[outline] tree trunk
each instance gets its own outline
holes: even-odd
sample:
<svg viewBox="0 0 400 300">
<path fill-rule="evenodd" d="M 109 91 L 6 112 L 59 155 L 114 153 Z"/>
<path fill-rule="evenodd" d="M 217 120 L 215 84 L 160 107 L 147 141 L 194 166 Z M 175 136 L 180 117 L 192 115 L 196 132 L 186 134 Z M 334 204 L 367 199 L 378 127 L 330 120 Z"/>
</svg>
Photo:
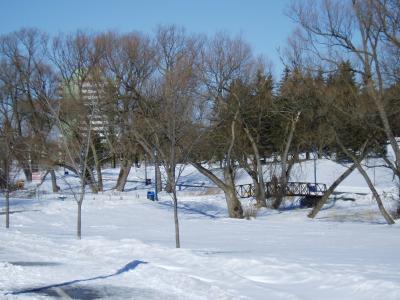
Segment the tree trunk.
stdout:
<svg viewBox="0 0 400 300">
<path fill-rule="evenodd" d="M 285 188 L 287 184 L 287 183 L 286 179 L 282 179 L 282 177 L 280 181 L 279 179 L 279 183 L 276 189 L 275 190 L 276 192 L 274 196 L 275 196 L 275 200 L 273 201 L 272 208 L 275 209 L 279 209 L 280 205 L 282 204 L 285 193 Z"/>
<path fill-rule="evenodd" d="M 174 211 L 174 216 L 175 234 L 176 248 L 180 248 L 180 233 L 179 228 L 178 209 L 178 201 L 176 193 L 176 188 L 175 184 L 172 183 L 173 187 L 174 186 L 172 195 L 173 193 Z"/>
<path fill-rule="evenodd" d="M 167 173 L 167 184 L 165 189 L 167 193 L 172 193 L 173 191 L 172 181 L 173 182 L 175 182 L 175 168 L 168 168 Z"/>
<path fill-rule="evenodd" d="M 9 201 L 10 195 L 10 165 L 8 159 L 6 159 L 8 158 L 4 159 L 4 165 L 5 185 L 6 192 L 5 207 L 5 212 L 6 218 L 5 222 L 6 228 L 9 228 L 10 224 L 10 199 Z"/>
<path fill-rule="evenodd" d="M 355 163 L 357 167 L 358 170 L 364 178 L 367 184 L 372 192 L 375 199 L 378 205 L 378 207 L 382 215 L 388 224 L 391 225 L 395 223 L 394 219 L 391 216 L 386 210 L 383 205 L 382 201 L 380 197 L 368 175 L 361 165 L 357 160 Z"/>
<path fill-rule="evenodd" d="M 78 201 L 77 202 L 78 209 L 77 212 L 77 238 L 80 239 L 81 239 L 82 231 L 81 212 L 82 208 L 82 202 L 84 202 L 80 200 Z M 81 196 L 82 198 L 84 197 L 82 196 Z"/>
<path fill-rule="evenodd" d="M 116 167 L 116 155 L 114 154 L 112 154 L 111 163 L 111 167 L 115 169 Z"/>
<path fill-rule="evenodd" d="M 395 156 L 395 165 L 397 170 L 400 171 L 400 147 L 397 141 L 393 132 L 390 124 L 389 119 L 384 106 L 384 102 L 381 95 L 377 95 L 375 91 L 374 84 L 370 78 L 367 85 L 367 90 L 371 97 L 373 98 L 378 110 L 380 118 L 382 122 L 384 129 L 386 135 L 392 148 L 393 152 Z"/>
<path fill-rule="evenodd" d="M 5 175 L 6 176 L 3 170 L 1 168 L 0 170 L 0 188 L 4 188 L 5 190 L 6 186 L 6 181 L 5 177 L 6 179 Z"/>
<path fill-rule="evenodd" d="M 229 188 L 225 190 L 224 190 L 228 211 L 229 217 L 232 218 L 239 218 L 239 219 L 243 218 L 243 210 L 240 202 L 237 197 L 235 188 Z"/>
<path fill-rule="evenodd" d="M 257 206 L 258 208 L 267 206 L 266 201 L 266 199 L 265 186 L 263 181 L 256 180 L 254 183 L 255 185 L 255 193 Z"/>
<path fill-rule="evenodd" d="M 98 181 L 97 179 L 98 185 L 97 183 L 98 189 L 99 191 L 103 192 L 104 190 L 102 175 L 102 173 L 101 164 L 96 164 L 96 170 L 98 178 L 97 177 Z"/>
<path fill-rule="evenodd" d="M 280 206 L 286 193 L 285 192 L 288 180 L 288 177 L 290 170 L 291 167 L 287 168 L 287 163 L 289 152 L 296 126 L 297 123 L 299 119 L 301 112 L 298 112 L 297 116 L 296 117 L 292 122 L 288 138 L 286 142 L 285 148 L 282 154 L 281 159 L 281 175 L 279 179 L 279 188 L 277 189 L 277 193 L 275 201 L 273 203 L 273 208 L 277 210 Z"/>
<path fill-rule="evenodd" d="M 9 186 L 7 186 L 6 190 L 5 209 L 6 223 L 5 221 L 6 228 L 9 228 L 10 224 L 10 209 L 9 196 L 10 192 L 9 190 Z"/>
<path fill-rule="evenodd" d="M 261 191 L 259 183 L 257 179 L 252 177 L 253 184 L 254 188 L 256 203 L 257 203 L 257 207 L 261 207 L 262 205 L 262 197 L 260 191 Z"/>
<path fill-rule="evenodd" d="M 132 165 L 132 161 L 128 159 L 124 159 L 122 163 L 116 186 L 115 187 L 116 190 L 121 192 L 124 191 L 124 190 L 129 173 Z"/>
<path fill-rule="evenodd" d="M 241 204 L 242 203 L 238 200 L 233 178 L 232 169 L 229 165 L 224 168 L 224 173 L 225 187 L 224 191 L 227 204 L 229 217 L 234 218 L 243 218 L 243 210 Z"/>
<path fill-rule="evenodd" d="M 103 191 L 103 183 L 101 169 L 101 165 L 97 152 L 97 150 L 93 141 L 92 140 L 90 144 L 92 152 L 95 166 L 97 175 L 97 187 L 98 191 Z"/>
<path fill-rule="evenodd" d="M 32 173 L 29 167 L 24 167 L 23 170 L 25 177 L 27 182 L 32 182 Z"/>
<path fill-rule="evenodd" d="M 357 169 L 361 174 L 366 182 L 372 193 L 378 205 L 378 207 L 382 215 L 388 224 L 390 225 L 395 223 L 394 220 L 386 210 L 383 205 L 382 201 L 379 194 L 376 190 L 371 180 L 366 172 L 362 167 L 360 161 L 354 155 L 350 153 L 337 137 L 336 138 L 337 142 L 340 147 L 347 156 L 352 159 Z"/>
<path fill-rule="evenodd" d="M 87 183 L 88 183 L 91 189 L 92 193 L 97 194 L 98 192 L 98 188 L 96 183 L 95 185 L 95 178 L 93 172 L 93 170 L 91 168 L 87 167 L 87 170 L 85 178 L 86 182 Z"/>
<path fill-rule="evenodd" d="M 257 173 L 257 178 L 254 183 L 255 185 L 256 195 L 257 207 L 266 207 L 266 200 L 265 187 L 263 175 L 263 171 L 261 161 L 261 157 L 258 148 L 257 144 L 250 132 L 250 130 L 245 126 L 244 125 L 244 130 L 251 144 L 253 151 L 254 154 L 253 165 L 255 165 L 256 175 Z"/>
<path fill-rule="evenodd" d="M 56 176 L 54 169 L 50 169 L 49 171 L 51 176 L 52 185 L 52 189 L 53 193 L 55 193 L 59 191 L 60 189 L 61 188 L 57 185 Z"/>
<path fill-rule="evenodd" d="M 144 158 L 144 164 L 145 178 L 146 186 L 147 184 L 148 177 L 147 170 L 147 158 L 145 153 Z"/>
<path fill-rule="evenodd" d="M 256 203 L 256 205 L 258 208 L 262 207 L 266 207 L 266 199 L 265 188 L 264 184 L 260 184 L 258 174 L 257 176 L 256 172 L 250 170 L 246 170 L 252 179 L 254 187 Z"/>
<path fill-rule="evenodd" d="M 308 215 L 309 218 L 314 218 L 318 213 L 339 184 L 345 179 L 355 170 L 356 166 L 355 164 L 352 164 L 352 166 L 346 170 L 343 174 L 336 179 L 323 196 L 317 203 L 312 210 Z"/>
<path fill-rule="evenodd" d="M 220 188 L 222 189 L 225 195 L 228 211 L 229 217 L 234 218 L 243 218 L 243 210 L 240 202 L 237 197 L 236 191 L 233 179 L 232 170 L 229 170 L 227 165 L 224 169 L 224 182 L 221 180 L 210 171 L 205 168 L 198 163 L 191 163 L 198 171 L 208 178 Z"/>
<path fill-rule="evenodd" d="M 162 181 L 160 167 L 157 163 L 155 166 L 155 169 L 157 185 L 156 187 L 158 192 L 162 191 Z"/>
</svg>

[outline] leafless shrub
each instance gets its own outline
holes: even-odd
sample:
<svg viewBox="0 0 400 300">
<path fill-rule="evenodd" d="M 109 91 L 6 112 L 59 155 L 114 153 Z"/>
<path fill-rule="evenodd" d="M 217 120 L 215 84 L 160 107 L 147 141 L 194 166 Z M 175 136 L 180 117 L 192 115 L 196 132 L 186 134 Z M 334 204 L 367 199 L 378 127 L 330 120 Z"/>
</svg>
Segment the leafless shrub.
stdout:
<svg viewBox="0 0 400 300">
<path fill-rule="evenodd" d="M 382 196 L 383 200 L 386 204 L 388 207 L 388 211 L 391 216 L 395 219 L 400 219 L 400 199 L 396 198 L 394 194 L 390 192 L 383 192 Z"/>
<path fill-rule="evenodd" d="M 243 215 L 246 220 L 249 220 L 254 219 L 257 217 L 258 209 L 256 205 L 254 205 L 254 203 L 249 202 L 248 204 L 243 206 Z"/>
</svg>

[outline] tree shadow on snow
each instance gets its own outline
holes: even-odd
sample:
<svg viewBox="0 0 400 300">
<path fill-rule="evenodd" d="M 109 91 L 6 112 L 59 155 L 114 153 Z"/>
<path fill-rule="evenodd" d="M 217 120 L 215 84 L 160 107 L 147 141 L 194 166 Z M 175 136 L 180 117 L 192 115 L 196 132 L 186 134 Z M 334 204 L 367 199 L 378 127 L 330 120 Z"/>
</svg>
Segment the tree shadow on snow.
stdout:
<svg viewBox="0 0 400 300">
<path fill-rule="evenodd" d="M 178 209 L 188 214 L 198 214 L 214 219 L 218 218 L 218 216 L 205 212 L 199 209 L 194 208 L 184 204 L 180 204 L 179 206 L 178 204 Z M 173 204 L 172 203 L 164 202 L 158 202 L 159 205 L 162 205 L 166 207 L 172 208 L 173 206 Z"/>
<path fill-rule="evenodd" d="M 41 210 L 12 210 L 14 211 L 9 211 L 9 214 L 21 213 L 26 212 L 37 212 Z M 0 215 L 4 215 L 7 213 L 3 211 L 2 212 L 1 210 Z"/>
<path fill-rule="evenodd" d="M 122 274 L 123 273 L 133 270 L 138 266 L 141 264 L 147 264 L 147 262 L 142 261 L 138 260 L 134 260 L 115 272 L 111 274 L 98 276 L 85 279 L 81 279 L 64 282 L 40 287 L 30 288 L 9 293 L 5 294 L 7 295 L 9 294 L 14 295 L 30 293 L 38 293 L 43 292 L 49 289 L 57 288 L 65 286 L 68 286 L 84 282 L 92 281 L 100 279 L 105 279 Z"/>
</svg>

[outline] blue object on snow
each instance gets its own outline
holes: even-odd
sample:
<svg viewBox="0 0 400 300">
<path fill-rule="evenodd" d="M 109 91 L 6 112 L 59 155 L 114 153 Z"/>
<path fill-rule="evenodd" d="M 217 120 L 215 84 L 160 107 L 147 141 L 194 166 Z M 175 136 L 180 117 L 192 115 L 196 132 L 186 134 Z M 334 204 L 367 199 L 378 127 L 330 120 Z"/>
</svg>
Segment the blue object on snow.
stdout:
<svg viewBox="0 0 400 300">
<path fill-rule="evenodd" d="M 148 191 L 147 194 L 147 199 L 151 200 L 152 201 L 156 200 L 155 199 L 155 193 L 152 191 Z"/>
</svg>

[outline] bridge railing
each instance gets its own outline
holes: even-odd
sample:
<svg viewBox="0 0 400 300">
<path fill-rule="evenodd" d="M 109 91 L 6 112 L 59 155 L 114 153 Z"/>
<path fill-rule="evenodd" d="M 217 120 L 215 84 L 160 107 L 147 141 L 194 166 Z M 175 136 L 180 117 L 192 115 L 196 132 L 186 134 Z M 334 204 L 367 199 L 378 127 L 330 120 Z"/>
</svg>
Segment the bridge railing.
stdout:
<svg viewBox="0 0 400 300">
<path fill-rule="evenodd" d="M 255 189 L 254 185 L 250 184 L 245 184 L 243 185 L 238 185 L 236 188 L 237 194 L 242 198 L 247 198 L 254 197 L 255 195 Z"/>
<path fill-rule="evenodd" d="M 282 193 L 286 196 L 318 196 L 320 197 L 324 195 L 327 189 L 325 184 L 321 183 L 297 182 L 288 182 L 285 188 L 282 190 L 281 184 L 277 183 L 270 182 L 266 182 L 265 185 L 266 196 L 271 197 Z M 247 198 L 255 196 L 255 190 L 254 185 L 250 184 L 244 184 L 236 187 L 237 193 L 241 198 Z"/>
</svg>

